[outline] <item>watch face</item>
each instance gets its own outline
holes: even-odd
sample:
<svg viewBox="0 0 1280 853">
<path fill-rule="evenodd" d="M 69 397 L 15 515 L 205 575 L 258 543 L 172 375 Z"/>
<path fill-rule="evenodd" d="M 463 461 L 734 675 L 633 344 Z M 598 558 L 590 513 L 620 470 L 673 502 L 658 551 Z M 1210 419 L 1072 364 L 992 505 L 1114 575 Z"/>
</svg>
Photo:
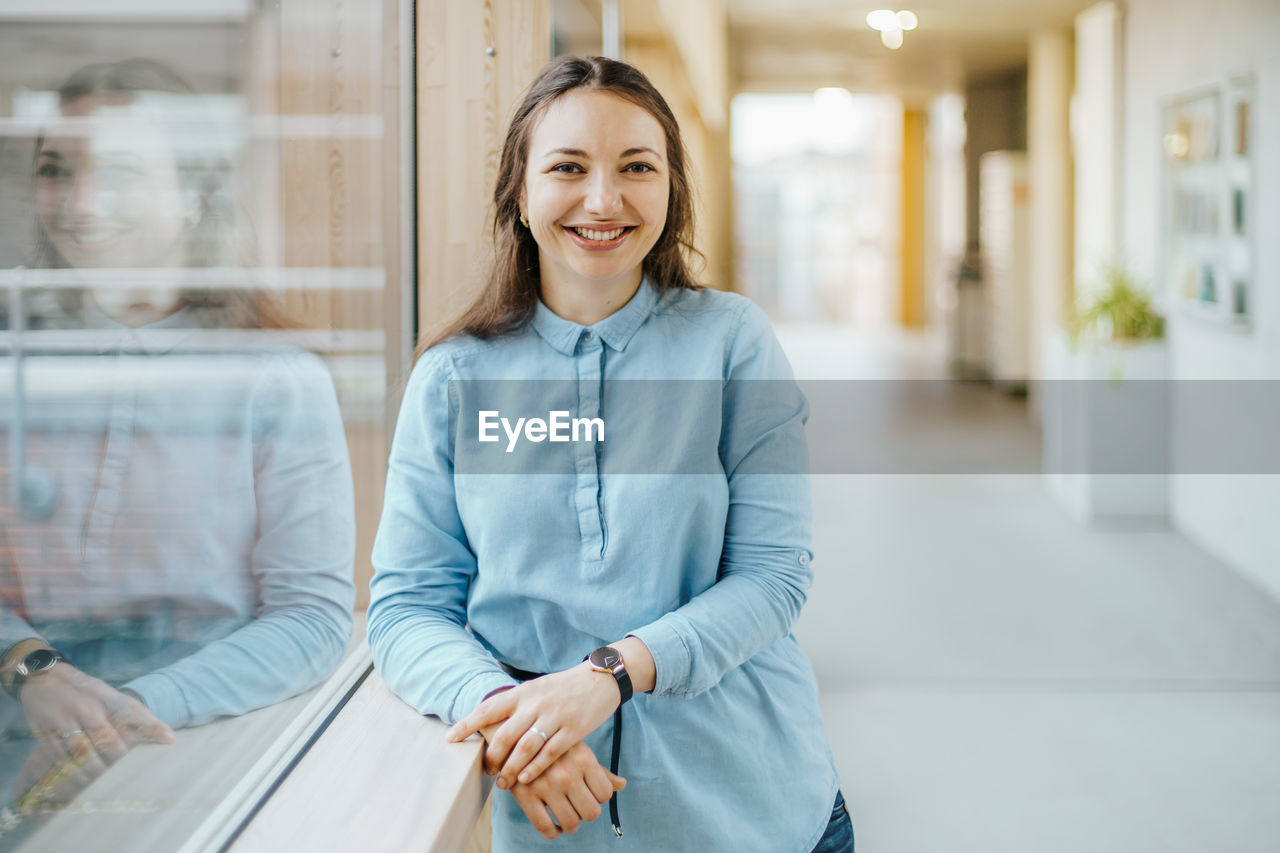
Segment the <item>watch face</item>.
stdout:
<svg viewBox="0 0 1280 853">
<path fill-rule="evenodd" d="M 606 668 L 611 670 L 621 662 L 622 658 L 619 652 L 615 649 L 611 647 L 604 647 L 594 650 L 589 657 L 593 666 Z"/>
<path fill-rule="evenodd" d="M 50 649 L 39 649 L 26 656 L 22 661 L 27 674 L 32 674 L 48 670 L 60 659 L 58 653 Z"/>
</svg>

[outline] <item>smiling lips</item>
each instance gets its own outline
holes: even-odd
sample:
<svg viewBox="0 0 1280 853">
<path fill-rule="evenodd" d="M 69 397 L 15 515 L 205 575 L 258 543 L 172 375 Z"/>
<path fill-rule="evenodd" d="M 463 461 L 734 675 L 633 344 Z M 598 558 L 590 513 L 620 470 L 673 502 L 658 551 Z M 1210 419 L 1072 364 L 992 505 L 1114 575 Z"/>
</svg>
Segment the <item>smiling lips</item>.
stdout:
<svg viewBox="0 0 1280 853">
<path fill-rule="evenodd" d="M 630 233 L 635 230 L 636 226 L 619 226 L 609 229 L 600 229 L 581 226 L 564 226 L 564 230 L 570 234 L 576 244 L 588 250 L 605 250 L 612 249 L 622 244 Z"/>
<path fill-rule="evenodd" d="M 121 229 L 86 229 L 82 230 L 68 230 L 63 233 L 78 246 L 84 248 L 97 248 L 112 243 L 121 233 Z"/>
</svg>

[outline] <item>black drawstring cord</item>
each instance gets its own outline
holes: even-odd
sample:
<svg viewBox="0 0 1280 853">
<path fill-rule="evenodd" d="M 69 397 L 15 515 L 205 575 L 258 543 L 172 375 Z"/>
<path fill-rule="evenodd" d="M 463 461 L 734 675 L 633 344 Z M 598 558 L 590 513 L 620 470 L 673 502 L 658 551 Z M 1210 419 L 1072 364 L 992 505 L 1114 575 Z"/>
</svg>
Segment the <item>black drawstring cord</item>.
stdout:
<svg viewBox="0 0 1280 853">
<path fill-rule="evenodd" d="M 614 721 L 612 743 L 612 753 L 610 763 L 611 774 L 618 775 L 622 724 L 622 708 L 620 704 L 614 715 Z M 616 837 L 622 837 L 623 833 L 620 824 L 617 803 L 617 793 L 616 789 L 612 794 L 610 801 L 610 815 L 613 831 Z"/>
</svg>

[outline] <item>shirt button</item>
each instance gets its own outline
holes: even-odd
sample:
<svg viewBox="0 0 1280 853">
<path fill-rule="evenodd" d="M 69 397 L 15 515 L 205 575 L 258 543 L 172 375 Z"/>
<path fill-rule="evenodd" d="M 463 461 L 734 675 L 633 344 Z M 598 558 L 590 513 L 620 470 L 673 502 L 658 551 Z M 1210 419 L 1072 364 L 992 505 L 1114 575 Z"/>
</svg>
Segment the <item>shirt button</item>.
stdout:
<svg viewBox="0 0 1280 853">
<path fill-rule="evenodd" d="M 584 342 L 590 342 L 593 338 L 593 333 L 589 330 L 584 332 L 582 338 Z"/>
<path fill-rule="evenodd" d="M 800 566 L 805 566 L 809 565 L 811 559 L 809 554 L 806 552 L 801 552 L 798 558 L 798 562 Z"/>
</svg>

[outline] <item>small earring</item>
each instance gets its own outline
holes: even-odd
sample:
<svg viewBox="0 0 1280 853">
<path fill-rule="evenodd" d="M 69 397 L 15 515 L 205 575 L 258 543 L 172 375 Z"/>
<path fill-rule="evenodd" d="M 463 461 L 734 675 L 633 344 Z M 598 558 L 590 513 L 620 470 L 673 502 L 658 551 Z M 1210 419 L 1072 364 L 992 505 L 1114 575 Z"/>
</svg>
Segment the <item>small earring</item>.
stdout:
<svg viewBox="0 0 1280 853">
<path fill-rule="evenodd" d="M 525 216 L 521 215 L 519 221 L 525 228 L 529 228 L 529 224 L 528 220 Z"/>
</svg>

